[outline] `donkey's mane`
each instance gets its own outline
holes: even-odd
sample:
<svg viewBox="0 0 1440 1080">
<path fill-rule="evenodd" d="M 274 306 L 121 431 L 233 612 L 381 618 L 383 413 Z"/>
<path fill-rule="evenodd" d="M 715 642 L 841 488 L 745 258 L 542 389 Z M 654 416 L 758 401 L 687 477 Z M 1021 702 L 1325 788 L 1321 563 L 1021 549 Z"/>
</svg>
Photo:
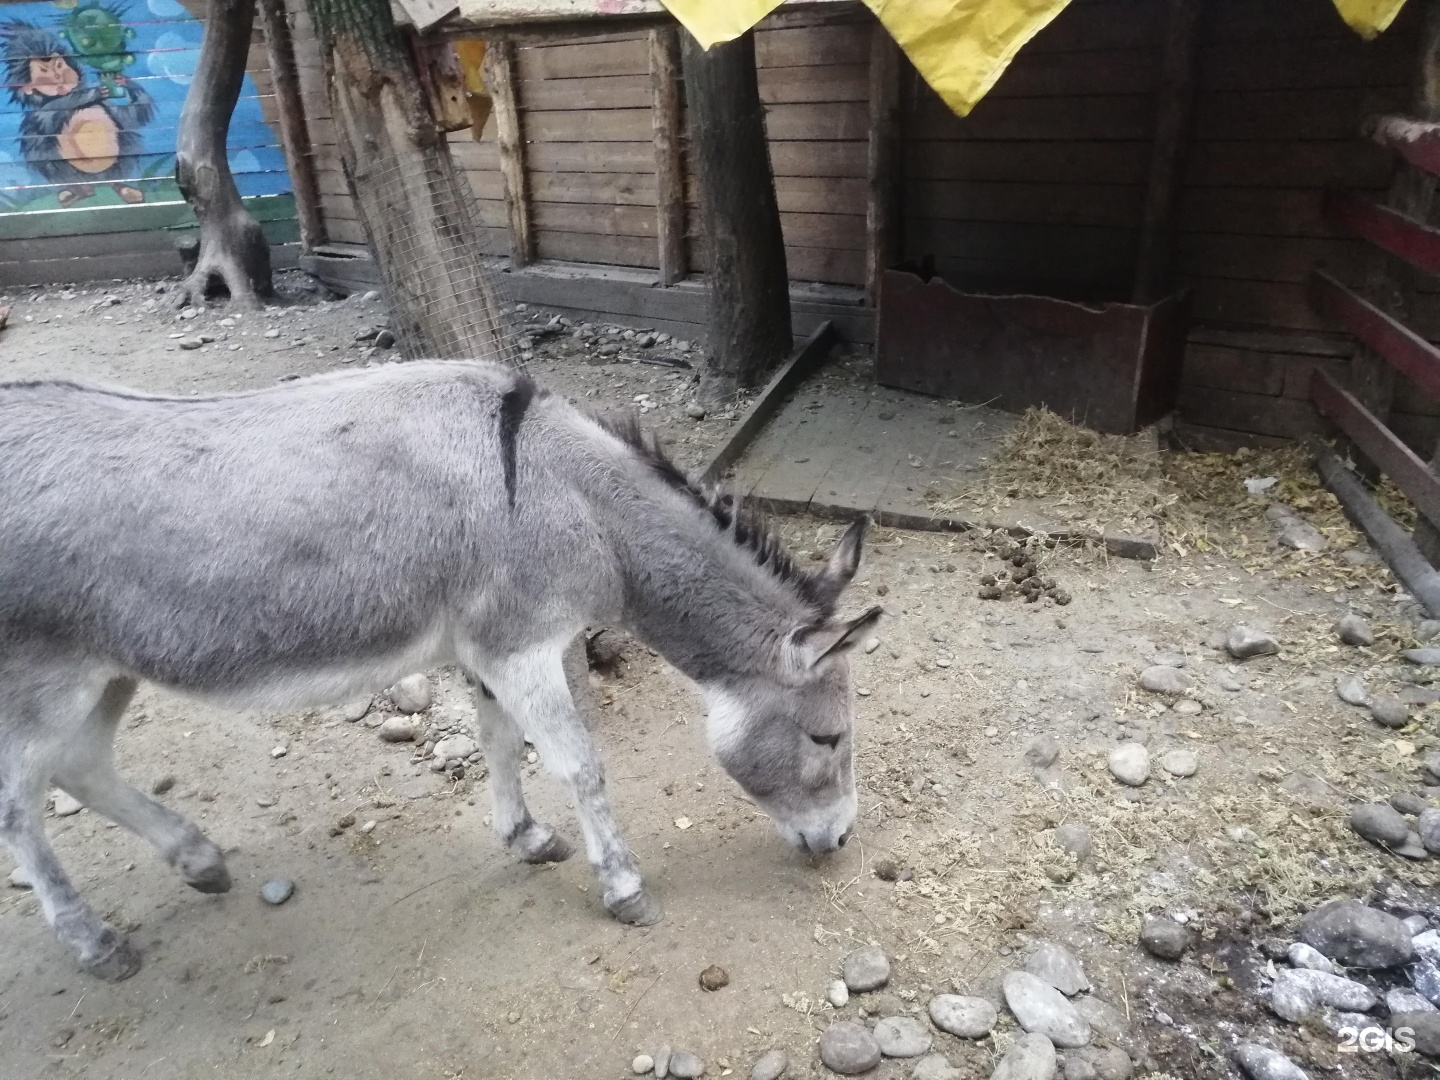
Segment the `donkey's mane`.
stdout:
<svg viewBox="0 0 1440 1080">
<path fill-rule="evenodd" d="M 833 604 L 816 585 L 814 579 L 799 566 L 766 516 L 729 493 L 701 482 L 686 474 L 664 450 L 655 436 L 647 437 L 633 414 L 597 418 L 602 427 L 633 450 L 650 470 L 670 487 L 687 497 L 697 509 L 709 516 L 723 533 L 752 556 L 757 565 L 770 571 L 775 578 L 791 587 L 803 602 L 814 609 L 818 619 L 823 620 L 832 614 Z"/>
</svg>

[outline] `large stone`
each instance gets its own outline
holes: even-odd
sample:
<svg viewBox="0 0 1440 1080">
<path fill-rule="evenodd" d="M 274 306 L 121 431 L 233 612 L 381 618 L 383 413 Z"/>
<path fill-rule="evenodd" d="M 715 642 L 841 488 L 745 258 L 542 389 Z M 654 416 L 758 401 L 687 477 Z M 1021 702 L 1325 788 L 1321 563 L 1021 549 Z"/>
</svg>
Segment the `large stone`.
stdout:
<svg viewBox="0 0 1440 1080">
<path fill-rule="evenodd" d="M 785 1072 L 789 1064 L 787 1055 L 779 1049 L 769 1051 L 757 1059 L 751 1071 L 750 1080 L 778 1080 Z"/>
<path fill-rule="evenodd" d="M 1056 989 L 1028 972 L 1013 971 L 1004 976 L 1003 987 L 1006 1002 L 1022 1028 L 1028 1032 L 1044 1035 L 1057 1047 L 1076 1047 L 1085 1045 L 1092 1039 L 1089 1025 L 1068 1000 Z"/>
<path fill-rule="evenodd" d="M 858 1075 L 876 1067 L 882 1056 L 880 1048 L 870 1031 L 861 1024 L 854 1021 L 842 1021 L 832 1025 L 820 1035 L 818 1042 L 821 1060 L 831 1071 L 844 1075 Z"/>
<path fill-rule="evenodd" d="M 696 1055 L 686 1050 L 674 1050 L 671 1055 L 669 1065 L 669 1076 L 684 1080 L 696 1080 L 705 1074 L 705 1063 Z"/>
<path fill-rule="evenodd" d="M 1251 1080 L 1309 1080 L 1308 1075 L 1286 1056 L 1275 1050 L 1254 1043 L 1242 1042 L 1236 1048 L 1234 1054 L 1236 1062 Z"/>
<path fill-rule="evenodd" d="M 1418 665 L 1427 666 L 1440 666 L 1440 648 L 1432 647 L 1425 647 L 1405 650 L 1402 655 L 1408 660 Z"/>
<path fill-rule="evenodd" d="M 386 719 L 378 729 L 378 735 L 384 741 L 393 743 L 414 741 L 419 732 L 418 725 L 410 717 L 394 716 Z"/>
<path fill-rule="evenodd" d="M 1392 1013 L 1389 1019 L 1389 1027 L 1398 1039 L 1400 1031 L 1404 1028 L 1410 1032 L 1409 1037 L 1414 1043 L 1414 1048 L 1423 1055 L 1435 1059 L 1440 1059 L 1440 1012 L 1411 1012 L 1409 1013 Z"/>
<path fill-rule="evenodd" d="M 931 999 L 928 1010 L 931 1021 L 941 1030 L 961 1038 L 978 1039 L 986 1037 L 994 1028 L 998 1020 L 998 1012 L 992 1003 L 983 998 L 949 994 L 941 994 Z"/>
<path fill-rule="evenodd" d="M 966 1074 L 952 1067 L 944 1054 L 934 1053 L 926 1056 L 916 1063 L 915 1067 L 911 1074 L 910 1080 L 964 1080 Z"/>
<path fill-rule="evenodd" d="M 991 1075 L 991 1080 L 1054 1080 L 1057 1066 L 1055 1048 L 1050 1039 L 1039 1033 L 1030 1033 L 1017 1039 Z"/>
<path fill-rule="evenodd" d="M 1299 968 L 1279 970 L 1270 992 L 1270 1004 L 1276 1014 L 1289 1021 L 1299 1023 L 1309 1018 L 1319 1007 L 1326 1006 L 1347 1011 L 1367 1011 L 1377 1004 L 1376 996 L 1366 986 L 1333 973 L 1312 969 Z"/>
<path fill-rule="evenodd" d="M 1294 942 L 1289 945 L 1287 952 L 1287 959 L 1292 967 L 1323 971 L 1334 974 L 1334 967 L 1330 960 L 1313 947 L 1303 942 Z"/>
<path fill-rule="evenodd" d="M 1035 768 L 1046 768 L 1052 765 L 1058 759 L 1061 749 L 1060 745 L 1054 737 L 1048 734 L 1039 736 L 1033 740 L 1027 748 L 1024 755 L 1026 763 Z"/>
<path fill-rule="evenodd" d="M 1144 670 L 1139 677 L 1139 682 L 1142 688 L 1153 693 L 1177 695 L 1185 693 L 1194 687 L 1194 680 L 1184 672 L 1174 667 L 1166 665 L 1155 665 Z"/>
<path fill-rule="evenodd" d="M 1392 1013 L 1424 1012 L 1428 1013 L 1440 1011 L 1434 1004 L 1420 994 L 1410 989 L 1402 987 L 1393 987 L 1385 993 L 1384 1000 L 1387 1010 Z"/>
<path fill-rule="evenodd" d="M 1363 681 L 1359 676 L 1352 674 L 1346 674 L 1338 677 L 1336 683 L 1336 693 L 1341 700 L 1352 706 L 1363 707 L 1369 702 L 1369 693 Z"/>
<path fill-rule="evenodd" d="M 883 1018 L 875 1025 L 873 1036 L 884 1056 L 895 1058 L 919 1057 L 929 1051 L 933 1042 L 933 1037 L 927 1028 L 913 1017 L 901 1015 Z"/>
<path fill-rule="evenodd" d="M 1367 620 L 1356 612 L 1349 612 L 1340 618 L 1335 625 L 1335 632 L 1343 644 L 1356 647 L 1364 647 L 1374 645 L 1375 636 Z"/>
<path fill-rule="evenodd" d="M 1185 778 L 1193 776 L 1198 769 L 1198 758 L 1195 752 L 1187 749 L 1175 749 L 1164 754 L 1161 760 L 1161 765 L 1165 772 L 1177 778 Z"/>
<path fill-rule="evenodd" d="M 1074 824 L 1062 824 L 1055 830 L 1055 841 L 1060 848 L 1074 856 L 1078 861 L 1082 862 L 1089 857 L 1093 850 L 1093 844 L 1089 830 L 1082 826 Z"/>
<path fill-rule="evenodd" d="M 1398 918 L 1353 900 L 1338 900 L 1325 903 L 1306 915 L 1300 922 L 1300 937 L 1330 959 L 1348 967 L 1388 968 L 1409 962 L 1415 951 L 1410 935 Z"/>
<path fill-rule="evenodd" d="M 849 990 L 853 992 L 866 992 L 878 989 L 886 985 L 890 976 L 890 965 L 885 953 L 877 946 L 866 946 L 851 952 L 842 963 L 842 975 Z"/>
<path fill-rule="evenodd" d="M 1348 820 L 1351 829 L 1365 839 L 1387 846 L 1398 846 L 1404 842 L 1409 832 L 1409 827 L 1403 815 L 1387 804 L 1358 804 L 1351 809 Z"/>
<path fill-rule="evenodd" d="M 1440 853 L 1440 808 L 1426 808 L 1419 814 L 1416 830 L 1424 847 L 1432 853 Z"/>
<path fill-rule="evenodd" d="M 67 792 L 57 789 L 53 796 L 53 809 L 56 817 L 66 817 L 78 814 L 83 808 L 83 804 Z"/>
<path fill-rule="evenodd" d="M 1277 531 L 1277 539 L 1280 545 L 1297 551 L 1318 552 L 1324 551 L 1328 545 L 1328 540 L 1311 524 L 1289 507 L 1279 503 L 1273 503 L 1265 510 L 1265 517 Z"/>
<path fill-rule="evenodd" d="M 1077 958 L 1062 946 L 1052 942 L 1041 942 L 1025 964 L 1025 970 L 1059 990 L 1068 997 L 1089 989 L 1091 984 Z"/>
<path fill-rule="evenodd" d="M 1090 1046 L 1066 1053 L 1066 1067 L 1068 1072 L 1072 1060 L 1078 1063 L 1082 1062 L 1089 1066 L 1095 1080 L 1130 1080 L 1134 1070 L 1130 1057 L 1125 1051 L 1117 1047 Z"/>
<path fill-rule="evenodd" d="M 404 713 L 412 714 L 424 711 L 430 707 L 433 701 L 433 691 L 429 678 L 422 673 L 416 673 L 402 679 L 389 689 L 389 694 L 397 709 Z"/>
<path fill-rule="evenodd" d="M 1191 935 L 1185 927 L 1166 917 L 1150 916 L 1143 921 L 1140 937 L 1140 943 L 1148 952 L 1159 958 L 1169 960 L 1179 960 L 1191 943 Z"/>
<path fill-rule="evenodd" d="M 1372 718 L 1380 725 L 1392 729 L 1399 729 L 1409 724 L 1411 718 L 1409 707 L 1402 699 L 1388 695 L 1371 695 L 1368 704 Z"/>
<path fill-rule="evenodd" d="M 1111 1043 L 1123 1044 L 1129 1033 L 1129 1022 L 1125 1014 L 1118 1008 L 1092 995 L 1084 995 L 1073 1002 L 1077 1011 L 1090 1025 L 1093 1032 Z"/>
<path fill-rule="evenodd" d="M 1127 786 L 1138 787 L 1146 783 L 1150 775 L 1150 756 L 1144 745 L 1138 742 L 1128 741 L 1118 746 L 1110 752 L 1108 760 L 1109 770 L 1114 778 Z"/>
<path fill-rule="evenodd" d="M 439 740 L 434 747 L 433 756 L 437 761 L 458 760 L 464 760 L 479 749 L 478 745 L 475 740 L 464 734 L 457 734 L 448 736 Z"/>
<path fill-rule="evenodd" d="M 1230 630 L 1226 637 L 1225 647 L 1232 657 L 1242 660 L 1264 655 L 1273 655 L 1279 652 L 1278 642 L 1268 633 L 1243 625 L 1237 625 Z"/>
</svg>

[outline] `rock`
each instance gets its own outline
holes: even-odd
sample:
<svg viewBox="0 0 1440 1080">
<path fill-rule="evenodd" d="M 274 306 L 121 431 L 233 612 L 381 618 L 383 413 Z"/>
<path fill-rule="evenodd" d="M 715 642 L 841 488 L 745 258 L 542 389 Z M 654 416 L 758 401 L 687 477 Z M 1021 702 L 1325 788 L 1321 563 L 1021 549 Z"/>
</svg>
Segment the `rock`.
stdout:
<svg viewBox="0 0 1440 1080">
<path fill-rule="evenodd" d="M 1387 1010 L 1391 1013 L 1422 1012 L 1440 1012 L 1435 1005 L 1421 995 L 1412 990 L 1401 987 L 1395 987 L 1386 992 L 1384 999 Z"/>
<path fill-rule="evenodd" d="M 869 1016 L 888 1017 L 908 1014 L 908 1007 L 901 999 L 891 993 L 879 993 L 866 1000 L 864 1007 Z"/>
<path fill-rule="evenodd" d="M 471 755 L 477 752 L 479 748 L 475 740 L 466 735 L 458 734 L 448 736 L 439 740 L 434 747 L 433 755 L 436 760 L 442 761 L 467 759 Z"/>
<path fill-rule="evenodd" d="M 1185 716 L 1197 716 L 1203 713 L 1204 707 L 1201 702 L 1191 699 L 1183 699 L 1176 702 L 1172 710 L 1176 715 Z"/>
<path fill-rule="evenodd" d="M 191 351 L 200 349 L 205 343 L 199 336 L 192 336 L 179 339 L 176 343 L 180 350 Z"/>
<path fill-rule="evenodd" d="M 1089 857 L 1093 850 L 1093 846 L 1089 830 L 1082 826 L 1073 824 L 1063 824 L 1056 829 L 1055 840 L 1058 846 L 1075 857 L 1078 861 L 1082 862 Z"/>
<path fill-rule="evenodd" d="M 1393 729 L 1404 728 L 1410 721 L 1409 706 L 1400 698 L 1388 695 L 1372 695 L 1368 703 L 1372 718 L 1382 726 Z"/>
<path fill-rule="evenodd" d="M 654 1059 L 650 1055 L 641 1053 L 637 1055 L 632 1061 L 631 1068 L 634 1075 L 644 1075 L 652 1071 L 654 1067 Z"/>
<path fill-rule="evenodd" d="M 396 335 L 390 329 L 382 329 L 376 335 L 374 339 L 374 344 L 376 348 L 383 349 L 389 349 L 396 345 Z"/>
<path fill-rule="evenodd" d="M 1067 1047 L 1083 1046 L 1090 1041 L 1091 1033 L 1089 1025 L 1068 1000 L 1058 990 L 1026 971 L 1012 971 L 1005 976 L 1002 984 L 1006 1002 L 1022 1028 L 1027 1032 L 1043 1035 L 1056 1046 Z"/>
<path fill-rule="evenodd" d="M 1016 1040 L 992 1074 L 990 1080 L 1054 1080 L 1057 1066 L 1055 1048 L 1050 1039 L 1039 1033 L 1030 1033 Z"/>
<path fill-rule="evenodd" d="M 706 409 L 697 402 L 692 401 L 686 404 L 685 411 L 686 415 L 691 418 L 697 420 L 703 420 L 706 415 Z"/>
<path fill-rule="evenodd" d="M 428 677 L 421 673 L 409 675 L 392 686 L 388 692 L 397 709 L 404 713 L 411 714 L 421 712 L 429 708 L 433 701 L 433 691 Z"/>
<path fill-rule="evenodd" d="M 658 1048 L 654 1054 L 654 1069 L 657 1080 L 665 1080 L 669 1073 L 669 1065 L 672 1054 L 672 1048 L 668 1043 Z"/>
<path fill-rule="evenodd" d="M 1150 916 L 1144 920 L 1140 936 L 1140 943 L 1151 954 L 1159 958 L 1169 960 L 1179 960 L 1191 943 L 1191 935 L 1186 928 L 1165 917 Z"/>
<path fill-rule="evenodd" d="M 1368 692 L 1363 681 L 1357 675 L 1347 674 L 1339 677 L 1336 683 L 1336 692 L 1342 701 L 1353 706 L 1365 706 L 1369 698 Z"/>
<path fill-rule="evenodd" d="M 1133 1066 L 1129 1055 L 1123 1050 L 1117 1047 L 1096 1047 L 1092 1046 L 1079 1049 L 1066 1055 L 1066 1076 L 1068 1080 L 1073 1064 L 1088 1067 L 1089 1071 L 1088 1075 L 1096 1080 L 1129 1080 L 1133 1072 Z"/>
<path fill-rule="evenodd" d="M 1061 748 L 1058 742 L 1054 737 L 1047 734 L 1040 736 L 1033 740 L 1027 748 L 1024 755 L 1026 763 L 1035 768 L 1046 768 L 1052 765 L 1059 756 Z"/>
<path fill-rule="evenodd" d="M 1335 631 L 1341 642 L 1350 646 L 1361 647 L 1374 645 L 1375 636 L 1367 620 L 1355 612 L 1350 612 L 1340 618 L 1335 625 Z"/>
<path fill-rule="evenodd" d="M 1222 674 L 1217 679 L 1217 684 L 1221 690 L 1231 693 L 1237 693 L 1241 691 L 1245 688 L 1243 683 L 1228 674 Z"/>
<path fill-rule="evenodd" d="M 174 788 L 177 781 L 173 775 L 167 774 L 158 778 L 152 783 L 151 790 L 151 794 L 157 796 L 164 795 Z"/>
<path fill-rule="evenodd" d="M 1091 1025 L 1092 1031 L 1111 1043 L 1120 1043 L 1125 1040 L 1129 1031 L 1129 1023 L 1124 1013 L 1119 1009 L 1092 995 L 1079 996 L 1073 1003 L 1077 1011 Z"/>
<path fill-rule="evenodd" d="M 844 1075 L 855 1075 L 869 1071 L 878 1065 L 881 1059 L 881 1051 L 874 1037 L 862 1024 L 852 1021 L 842 1021 L 832 1025 L 820 1035 L 818 1042 L 821 1060 L 831 1071 Z"/>
<path fill-rule="evenodd" d="M 1418 833 L 1412 830 L 1408 832 L 1405 840 L 1391 849 L 1394 854 L 1413 860 L 1420 861 L 1428 859 L 1430 854 L 1421 841 Z"/>
<path fill-rule="evenodd" d="M 1427 851 L 1434 853 L 1440 853 L 1440 808 L 1427 807 L 1419 814 L 1416 830 L 1422 844 Z"/>
<path fill-rule="evenodd" d="M 414 741 L 419 732 L 418 725 L 408 717 L 394 716 L 386 719 L 377 730 L 380 738 L 384 741 L 393 743 Z"/>
<path fill-rule="evenodd" d="M 1186 692 L 1192 688 L 1194 683 L 1190 676 L 1174 667 L 1162 664 L 1147 668 L 1140 674 L 1139 681 L 1142 688 L 1152 693 L 1171 694 L 1178 695 Z"/>
<path fill-rule="evenodd" d="M 1095 1068 L 1089 1062 L 1071 1054 L 1065 1061 L 1063 1072 L 1063 1080 L 1098 1080 L 1099 1075 Z"/>
<path fill-rule="evenodd" d="M 929 1051 L 934 1040 L 928 1029 L 912 1017 L 903 1015 L 884 1018 L 877 1023 L 873 1031 L 874 1038 L 884 1056 L 902 1058 L 917 1057 Z"/>
<path fill-rule="evenodd" d="M 728 985 L 730 980 L 727 972 L 717 965 L 713 964 L 701 971 L 698 980 L 702 989 L 711 992 L 717 991 Z"/>
<path fill-rule="evenodd" d="M 865 654 L 873 654 L 880 646 L 881 642 L 878 637 L 868 637 L 862 644 L 862 649 Z"/>
<path fill-rule="evenodd" d="M 1400 919 L 1353 900 L 1338 900 L 1325 903 L 1302 918 L 1299 927 L 1301 939 L 1332 960 L 1347 967 L 1388 968 L 1409 962 L 1415 951 L 1411 938 Z"/>
<path fill-rule="evenodd" d="M 1390 806 L 1399 812 L 1408 816 L 1418 816 L 1431 806 L 1428 800 L 1422 796 L 1413 792 L 1402 792 L 1391 795 L 1388 801 Z"/>
<path fill-rule="evenodd" d="M 1302 942 L 1295 942 L 1289 945 L 1287 952 L 1287 958 L 1291 966 L 1295 968 L 1314 970 L 1334 974 L 1334 967 L 1330 960 L 1313 947 Z"/>
<path fill-rule="evenodd" d="M 340 716 L 344 721 L 354 723 L 363 719 L 369 712 L 373 703 L 373 698 L 366 697 L 349 702 L 339 707 L 338 711 Z"/>
<path fill-rule="evenodd" d="M 1285 1019 L 1298 1023 L 1310 1017 L 1318 1007 L 1325 1006 L 1352 1011 L 1367 1011 L 1377 1003 L 1375 995 L 1364 985 L 1330 972 L 1301 968 L 1279 970 L 1270 992 L 1270 1004 L 1275 1013 Z"/>
<path fill-rule="evenodd" d="M 842 974 L 847 988 L 853 992 L 866 992 L 878 989 L 886 985 L 890 976 L 890 967 L 889 962 L 883 951 L 875 946 L 866 946 L 848 954 L 842 965 Z"/>
<path fill-rule="evenodd" d="M 1265 511 L 1265 517 L 1277 531 L 1277 539 L 1281 546 L 1294 550 L 1314 552 L 1324 551 L 1328 545 L 1328 540 L 1311 524 L 1289 507 L 1279 503 L 1272 503 Z"/>
<path fill-rule="evenodd" d="M 694 1080 L 704 1075 L 705 1065 L 703 1061 L 694 1054 L 684 1050 L 675 1050 L 670 1057 L 668 1075 L 683 1080 Z"/>
<path fill-rule="evenodd" d="M 1108 768 L 1114 778 L 1124 784 L 1134 787 L 1142 786 L 1150 777 L 1150 763 L 1149 754 L 1144 745 L 1138 742 L 1130 741 L 1121 744 L 1110 752 L 1108 760 Z"/>
<path fill-rule="evenodd" d="M 33 881 L 23 868 L 17 866 L 11 872 L 8 877 L 8 882 L 11 887 L 16 889 L 25 890 L 33 889 Z"/>
<path fill-rule="evenodd" d="M 1270 634 L 1242 625 L 1237 625 L 1230 630 L 1225 639 L 1225 648 L 1232 657 L 1242 660 L 1264 655 L 1273 655 L 1279 653 L 1279 644 Z"/>
<path fill-rule="evenodd" d="M 923 1057 L 916 1065 L 911 1074 L 910 1080 L 964 1080 L 965 1074 L 952 1067 L 947 1059 L 943 1054 L 935 1053 Z"/>
<path fill-rule="evenodd" d="M 1440 1058 L 1440 1013 L 1432 1012 L 1392 1013 L 1389 1019 L 1389 1028 L 1398 1035 L 1401 1029 L 1408 1029 L 1415 1048 L 1421 1054 L 1431 1058 Z"/>
<path fill-rule="evenodd" d="M 1350 828 L 1365 839 L 1387 846 L 1395 846 L 1403 843 L 1410 829 L 1403 815 L 1387 804 L 1359 804 L 1351 809 L 1348 820 Z"/>
<path fill-rule="evenodd" d="M 1051 942 L 1041 942 L 1035 951 L 1026 962 L 1024 969 L 1057 989 L 1069 997 L 1091 988 L 1091 984 L 1077 958 L 1062 946 Z"/>
<path fill-rule="evenodd" d="M 1161 765 L 1164 771 L 1176 777 L 1183 778 L 1193 776 L 1198 768 L 1198 757 L 1192 750 L 1178 749 L 1167 752 L 1161 759 Z"/>
<path fill-rule="evenodd" d="M 1431 666 L 1440 665 L 1440 648 L 1425 647 L 1406 650 L 1402 654 L 1406 659 L 1418 665 Z"/>
<path fill-rule="evenodd" d="M 260 893 L 262 899 L 268 904 L 277 906 L 285 903 L 294 894 L 295 884 L 291 879 L 275 879 L 266 882 L 262 887 Z"/>
<path fill-rule="evenodd" d="M 828 1002 L 836 1009 L 842 1008 L 849 1002 L 849 990 L 843 979 L 838 979 L 830 982 L 827 988 L 826 997 Z"/>
<path fill-rule="evenodd" d="M 1275 1050 L 1254 1043 L 1242 1042 L 1235 1049 L 1234 1056 L 1237 1063 L 1251 1080 L 1309 1080 L 1308 1075 L 1286 1056 Z"/>
<path fill-rule="evenodd" d="M 1413 937 L 1425 932 L 1431 928 L 1428 919 L 1422 915 L 1416 914 L 1403 918 L 1402 923 L 1406 929 Z"/>
<path fill-rule="evenodd" d="M 998 1012 L 991 1002 L 983 998 L 950 994 L 941 994 L 931 999 L 928 1010 L 931 1021 L 941 1030 L 961 1038 L 978 1039 L 986 1037 L 993 1029 L 998 1021 Z"/>
<path fill-rule="evenodd" d="M 776 1080 L 784 1074 L 789 1064 L 787 1055 L 782 1050 L 771 1050 L 760 1057 L 753 1066 L 750 1075 L 750 1080 Z"/>
<path fill-rule="evenodd" d="M 79 813 L 83 808 L 83 804 L 68 793 L 57 789 L 53 797 L 53 809 L 56 817 L 68 817 Z"/>
</svg>

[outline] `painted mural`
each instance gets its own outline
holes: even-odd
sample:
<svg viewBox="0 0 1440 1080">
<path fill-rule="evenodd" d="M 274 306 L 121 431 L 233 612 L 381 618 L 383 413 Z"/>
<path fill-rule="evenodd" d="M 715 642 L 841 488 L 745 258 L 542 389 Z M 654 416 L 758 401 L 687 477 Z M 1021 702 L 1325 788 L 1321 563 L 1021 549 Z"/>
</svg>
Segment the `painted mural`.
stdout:
<svg viewBox="0 0 1440 1080">
<path fill-rule="evenodd" d="M 204 25 L 176 0 L 56 0 L 42 3 L 5 4 L 0 10 L 0 56 L 6 76 L 5 94 L 0 95 L 0 218 L 19 213 L 181 203 L 173 178 L 175 139 L 181 108 L 198 59 Z M 229 131 L 229 161 L 242 197 L 281 196 L 291 189 L 277 133 L 262 117 L 261 97 L 248 74 Z"/>
</svg>

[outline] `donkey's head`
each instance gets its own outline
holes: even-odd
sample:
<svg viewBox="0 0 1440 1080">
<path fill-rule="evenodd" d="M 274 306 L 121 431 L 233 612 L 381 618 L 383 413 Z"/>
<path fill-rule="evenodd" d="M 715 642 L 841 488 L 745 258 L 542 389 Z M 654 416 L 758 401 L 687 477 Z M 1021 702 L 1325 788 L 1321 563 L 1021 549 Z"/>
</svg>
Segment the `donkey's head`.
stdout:
<svg viewBox="0 0 1440 1080">
<path fill-rule="evenodd" d="M 877 606 L 854 619 L 836 620 L 828 616 L 789 628 L 767 663 L 750 672 L 707 683 L 704 688 L 710 706 L 708 735 L 722 766 L 773 819 L 784 838 L 804 852 L 821 853 L 844 845 L 854 825 L 857 805 L 852 761 L 853 702 L 847 654 L 882 614 Z M 847 530 L 821 571 L 807 580 L 806 589 L 820 611 L 829 612 L 858 569 L 868 519 L 860 519 Z"/>
</svg>

